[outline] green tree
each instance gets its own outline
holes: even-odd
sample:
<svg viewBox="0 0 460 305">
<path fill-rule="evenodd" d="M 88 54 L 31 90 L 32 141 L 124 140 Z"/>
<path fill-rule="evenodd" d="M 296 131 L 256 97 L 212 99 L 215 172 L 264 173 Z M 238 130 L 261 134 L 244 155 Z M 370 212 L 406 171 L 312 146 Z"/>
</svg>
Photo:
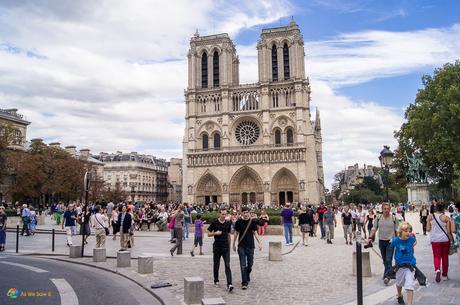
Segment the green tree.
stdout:
<svg viewBox="0 0 460 305">
<path fill-rule="evenodd" d="M 394 135 L 400 144 L 396 155 L 396 165 L 400 176 L 407 170 L 406 154 L 410 155 L 416 151 L 420 153 L 427 167 L 430 179 L 441 188 L 454 190 L 454 186 L 460 183 L 458 169 L 460 164 L 460 60 L 453 63 L 449 63 L 440 68 L 435 70 L 433 76 L 425 75 L 422 79 L 424 88 L 420 89 L 417 94 L 414 103 L 410 104 L 406 110 L 405 115 L 406 121 Z M 455 198 L 453 190 L 451 194 Z"/>
</svg>

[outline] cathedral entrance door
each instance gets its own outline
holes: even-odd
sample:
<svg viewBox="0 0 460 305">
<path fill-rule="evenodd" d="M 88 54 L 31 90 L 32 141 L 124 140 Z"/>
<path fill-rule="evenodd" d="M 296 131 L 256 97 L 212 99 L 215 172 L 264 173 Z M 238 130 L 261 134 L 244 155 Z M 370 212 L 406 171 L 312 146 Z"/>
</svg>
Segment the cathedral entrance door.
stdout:
<svg viewBox="0 0 460 305">
<path fill-rule="evenodd" d="M 212 196 L 212 201 L 213 203 L 217 203 L 218 201 L 218 200 L 217 196 Z"/>
<path fill-rule="evenodd" d="M 287 194 L 287 202 L 293 203 L 291 202 L 295 201 L 293 199 L 293 193 L 292 191 L 288 191 Z"/>
<path fill-rule="evenodd" d="M 285 192 L 279 192 L 279 203 L 280 205 L 284 205 L 286 203 Z"/>
<path fill-rule="evenodd" d="M 243 205 L 247 204 L 248 202 L 248 193 L 244 192 L 243 192 L 241 196 L 241 201 Z"/>
<path fill-rule="evenodd" d="M 205 203 L 207 206 L 210 202 L 210 196 L 205 196 Z"/>
</svg>

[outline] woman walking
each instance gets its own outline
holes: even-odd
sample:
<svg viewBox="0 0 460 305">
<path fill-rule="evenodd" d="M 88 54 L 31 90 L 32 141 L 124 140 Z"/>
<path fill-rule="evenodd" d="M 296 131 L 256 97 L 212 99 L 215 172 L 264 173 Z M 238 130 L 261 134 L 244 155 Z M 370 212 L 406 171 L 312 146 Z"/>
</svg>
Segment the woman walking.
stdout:
<svg viewBox="0 0 460 305">
<path fill-rule="evenodd" d="M 451 222 L 448 216 L 444 215 L 444 204 L 440 202 L 437 203 L 434 214 L 429 214 L 427 221 L 427 229 L 430 233 L 430 237 L 433 253 L 434 267 L 436 274 L 436 282 L 441 282 L 441 270 L 442 272 L 442 280 L 448 280 L 449 255 L 450 243 L 450 235 L 452 232 L 452 227 Z"/>
<path fill-rule="evenodd" d="M 183 240 L 182 235 L 183 237 L 182 229 L 184 221 L 184 206 L 180 205 L 178 209 L 174 218 L 174 232 L 176 236 L 176 242 L 174 246 L 170 249 L 171 256 L 174 256 L 174 253 L 177 249 L 177 255 L 181 255 L 182 253 L 182 242 Z"/>
<path fill-rule="evenodd" d="M 375 214 L 374 210 L 372 209 L 370 209 L 367 216 L 366 217 L 365 227 L 367 227 L 367 230 L 369 234 L 369 236 L 374 224 Z"/>
<path fill-rule="evenodd" d="M 427 227 L 427 220 L 429 213 L 428 208 L 427 210 L 426 205 L 422 205 L 420 212 L 420 223 L 422 224 L 423 234 L 426 235 Z"/>
<path fill-rule="evenodd" d="M 298 222 L 299 224 L 302 237 L 302 243 L 304 246 L 308 246 L 308 236 L 311 230 L 311 221 L 309 218 L 309 216 L 305 207 L 302 207 L 298 216 Z"/>
<path fill-rule="evenodd" d="M 264 235 L 266 227 L 268 226 L 269 221 L 269 217 L 267 213 L 266 214 L 265 209 L 262 209 L 261 212 L 261 214 L 259 218 L 259 223 L 258 232 L 259 236 L 260 236 Z"/>
<path fill-rule="evenodd" d="M 341 217 L 342 218 L 342 222 L 344 235 L 345 240 L 347 245 L 352 245 L 352 216 L 349 210 L 349 207 L 345 207 Z"/>
<path fill-rule="evenodd" d="M 113 240 L 116 240 L 116 235 L 118 232 L 118 222 L 119 208 L 114 208 L 112 212 L 112 216 L 111 223 L 113 231 Z"/>
</svg>

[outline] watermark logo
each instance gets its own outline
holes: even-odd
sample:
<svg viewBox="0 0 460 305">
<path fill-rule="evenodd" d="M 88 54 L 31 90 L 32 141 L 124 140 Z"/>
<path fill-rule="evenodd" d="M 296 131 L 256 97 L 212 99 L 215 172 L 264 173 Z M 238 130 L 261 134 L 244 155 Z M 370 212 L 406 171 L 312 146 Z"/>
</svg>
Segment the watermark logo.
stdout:
<svg viewBox="0 0 460 305">
<path fill-rule="evenodd" d="M 7 296 L 12 299 L 16 299 L 18 298 L 20 294 L 20 290 L 15 288 L 10 288 L 7 292 Z"/>
</svg>

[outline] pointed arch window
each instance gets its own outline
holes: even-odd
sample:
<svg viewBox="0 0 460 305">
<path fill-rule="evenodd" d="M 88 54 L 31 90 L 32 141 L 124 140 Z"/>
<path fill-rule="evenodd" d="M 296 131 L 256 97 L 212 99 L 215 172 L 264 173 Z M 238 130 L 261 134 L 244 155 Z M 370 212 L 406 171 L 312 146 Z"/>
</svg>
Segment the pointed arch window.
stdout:
<svg viewBox="0 0 460 305">
<path fill-rule="evenodd" d="M 281 145 L 281 131 L 278 129 L 276 129 L 275 132 L 275 145 L 277 145 L 277 146 Z"/>
<path fill-rule="evenodd" d="M 202 56 L 201 63 L 201 82 L 202 88 L 207 88 L 208 86 L 208 57 L 206 52 L 204 52 Z"/>
<path fill-rule="evenodd" d="M 215 150 L 219 150 L 221 146 L 221 140 L 220 135 L 219 133 L 215 133 L 214 136 L 214 148 Z"/>
<path fill-rule="evenodd" d="M 293 132 L 291 128 L 289 128 L 288 130 L 287 128 L 286 135 L 286 142 L 288 146 L 292 146 L 293 144 Z"/>
<path fill-rule="evenodd" d="M 288 80 L 290 78 L 289 61 L 289 49 L 287 43 L 285 43 L 283 47 L 283 60 L 284 76 L 284 80 Z"/>
<path fill-rule="evenodd" d="M 216 50 L 213 54 L 213 87 L 219 87 L 219 55 L 217 51 Z"/>
<path fill-rule="evenodd" d="M 209 141 L 208 136 L 207 134 L 203 134 L 202 139 L 202 146 L 203 150 L 208 150 L 209 146 Z"/>
<path fill-rule="evenodd" d="M 275 44 L 272 47 L 271 53 L 272 57 L 272 81 L 278 81 L 278 63 L 277 52 L 277 48 Z"/>
</svg>

